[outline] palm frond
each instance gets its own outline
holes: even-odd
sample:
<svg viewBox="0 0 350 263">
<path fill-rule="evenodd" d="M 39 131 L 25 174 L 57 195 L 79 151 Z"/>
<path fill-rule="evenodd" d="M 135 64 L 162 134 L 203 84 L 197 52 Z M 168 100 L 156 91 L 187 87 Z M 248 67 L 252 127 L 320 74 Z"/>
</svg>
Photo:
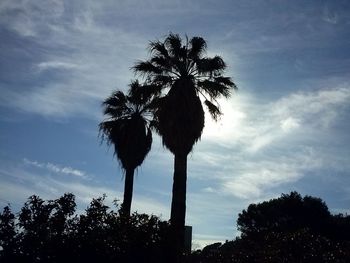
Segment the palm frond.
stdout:
<svg viewBox="0 0 350 263">
<path fill-rule="evenodd" d="M 124 93 L 120 91 L 116 91 L 102 103 L 103 109 L 103 113 L 113 118 L 119 118 L 129 113 L 131 109 L 128 107 L 127 102 L 127 98 Z"/>
<path fill-rule="evenodd" d="M 103 113 L 113 119 L 120 118 L 124 118 L 130 114 L 132 110 L 127 107 L 120 108 L 110 107 L 105 107 L 103 111 Z"/>
<path fill-rule="evenodd" d="M 151 41 L 149 45 L 149 48 L 151 52 L 154 56 L 161 56 L 165 58 L 168 58 L 169 56 L 168 50 L 166 49 L 165 44 L 159 41 Z"/>
<path fill-rule="evenodd" d="M 171 70 L 171 66 L 169 58 L 167 58 L 160 56 L 155 56 L 151 58 L 150 61 L 152 64 L 160 69 L 167 71 L 169 71 Z"/>
<path fill-rule="evenodd" d="M 114 133 L 117 130 L 116 127 L 119 127 L 119 123 L 121 123 L 117 120 L 105 120 L 99 124 L 99 136 L 101 139 L 101 143 L 104 141 L 109 145 L 113 144 L 114 142 L 112 138 L 112 135 L 114 129 Z"/>
<path fill-rule="evenodd" d="M 204 103 L 206 105 L 209 112 L 212 117 L 215 121 L 217 121 L 219 116 L 223 114 L 222 113 L 219 108 L 219 107 L 215 105 L 211 102 L 209 100 L 205 100 Z"/>
<path fill-rule="evenodd" d="M 152 84 L 149 85 L 151 86 L 155 86 L 151 88 L 155 91 L 158 91 L 157 95 L 158 94 L 159 96 L 161 93 L 161 91 L 168 87 L 171 87 L 171 85 L 173 82 L 173 77 L 165 75 L 157 75 L 152 78 Z M 157 94 L 155 93 L 152 94 L 156 95 Z"/>
<path fill-rule="evenodd" d="M 190 48 L 188 56 L 193 59 L 197 59 L 201 57 L 201 56 L 205 51 L 207 47 L 206 41 L 203 38 L 199 37 L 193 37 L 190 41 Z"/>
<path fill-rule="evenodd" d="M 197 85 L 206 93 L 212 98 L 217 98 L 221 96 L 228 98 L 231 94 L 231 86 L 226 85 L 215 81 L 213 81 L 206 79 L 207 80 L 199 81 L 198 80 Z"/>
<path fill-rule="evenodd" d="M 171 55 L 175 57 L 179 57 L 180 53 L 181 53 L 182 43 L 181 37 L 177 34 L 170 33 L 168 37 L 165 39 L 164 43 L 166 48 Z"/>
<path fill-rule="evenodd" d="M 154 79 L 154 83 L 148 84 L 144 84 L 143 87 L 144 91 L 143 91 L 145 95 L 146 96 L 151 99 L 154 99 L 154 97 L 159 97 L 161 94 L 163 87 L 164 89 L 163 83 L 157 83 L 159 82 L 155 80 L 160 77 L 158 76 L 157 75 Z"/>
<path fill-rule="evenodd" d="M 130 86 L 129 95 L 128 97 L 129 103 L 134 104 L 138 107 L 138 110 L 139 114 L 146 113 L 144 114 L 148 115 L 152 113 L 154 107 L 152 106 L 157 99 L 161 94 L 162 90 L 165 86 L 158 84 L 139 84 L 138 81 L 134 81 Z"/>
<path fill-rule="evenodd" d="M 142 106 L 145 102 L 146 104 L 147 99 L 144 95 L 142 87 L 138 81 L 139 80 L 133 80 L 129 85 L 128 97 L 127 98 L 129 103 L 134 104 L 137 108 Z"/>
<path fill-rule="evenodd" d="M 217 77 L 214 77 L 214 81 L 217 83 L 231 87 L 235 89 L 237 89 L 237 87 L 230 77 L 226 77 L 221 76 Z"/>
<path fill-rule="evenodd" d="M 117 92 L 113 92 L 111 96 L 110 96 L 104 101 L 103 101 L 102 105 L 105 106 L 112 106 L 117 107 L 122 104 L 125 104 L 127 100 L 126 96 L 125 95 L 122 91 L 115 91 Z"/>
<path fill-rule="evenodd" d="M 202 74 L 217 74 L 222 72 L 226 69 L 226 65 L 222 58 L 220 56 L 216 56 L 212 58 L 204 58 L 200 59 L 197 63 L 197 68 L 199 73 Z"/>
<path fill-rule="evenodd" d="M 144 61 L 140 61 L 136 63 L 136 64 L 133 68 L 134 71 L 138 73 L 140 73 L 144 75 L 155 74 L 160 74 L 162 73 L 162 69 L 154 65 L 151 61 L 147 61 L 143 62 Z"/>
<path fill-rule="evenodd" d="M 138 80 L 133 80 L 129 85 L 129 89 L 128 93 L 129 97 L 132 96 L 139 96 L 139 93 L 141 86 Z"/>
</svg>

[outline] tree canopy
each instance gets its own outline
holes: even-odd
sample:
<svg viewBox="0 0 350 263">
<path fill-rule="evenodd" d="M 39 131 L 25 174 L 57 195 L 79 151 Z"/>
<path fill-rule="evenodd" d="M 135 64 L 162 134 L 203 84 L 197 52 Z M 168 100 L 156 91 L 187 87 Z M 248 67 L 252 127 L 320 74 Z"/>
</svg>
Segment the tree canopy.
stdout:
<svg viewBox="0 0 350 263">
<path fill-rule="evenodd" d="M 288 194 L 282 194 L 281 197 L 273 199 L 256 204 L 251 204 L 239 214 L 237 222 L 238 229 L 241 231 L 241 235 L 234 240 L 221 244 L 219 243 L 211 245 L 199 252 L 191 254 L 192 262 L 208 262 L 212 263 L 235 262 L 239 263 L 258 262 L 303 262 L 307 263 L 312 262 L 350 262 L 350 216 L 341 214 L 333 215 L 329 212 L 327 205 L 321 199 L 310 196 L 302 196 L 296 192 L 292 192 Z"/>
<path fill-rule="evenodd" d="M 302 228 L 308 228 L 316 233 L 325 234 L 331 223 L 331 215 L 326 204 L 321 199 L 309 196 L 302 197 L 298 192 L 292 192 L 289 194 L 284 194 L 279 198 L 273 199 L 257 204 L 250 204 L 247 209 L 242 211 L 239 215 L 237 220 L 238 230 L 240 230 L 243 235 L 249 235 L 258 233 L 277 232 L 289 232 L 298 230 Z"/>
<path fill-rule="evenodd" d="M 156 262 L 167 262 L 169 245 L 169 224 L 152 215 L 134 213 L 129 217 L 120 212 L 118 204 L 116 212 L 105 204 L 105 196 L 93 199 L 88 207 L 80 214 L 76 214 L 76 206 L 74 194 L 66 194 L 57 199 L 45 201 L 36 195 L 30 197 L 17 215 L 12 212 L 10 207 L 6 206 L 0 214 L 0 262 Z M 194 263 L 209 263 L 292 262 L 308 263 L 313 262 L 350 262 L 350 215 L 330 214 L 327 206 L 321 199 L 309 196 L 302 197 L 296 191 L 271 200 L 256 204 L 252 204 L 240 214 L 237 222 L 239 228 L 243 230 L 240 236 L 233 240 L 209 245 L 202 250 L 195 251 L 183 258 L 183 262 Z M 323 228 L 319 228 L 320 221 L 327 222 Z M 259 222 L 252 227 L 252 221 Z M 310 209 L 309 214 L 303 209 Z M 317 212 L 313 217 L 312 211 Z M 300 211 L 304 211 L 303 217 Z"/>
<path fill-rule="evenodd" d="M 164 242 L 169 224 L 152 215 L 134 213 L 129 217 L 120 212 L 118 204 L 116 204 L 117 211 L 111 210 L 104 202 L 104 196 L 92 200 L 90 204 L 82 214 L 76 214 L 76 206 L 74 194 L 66 194 L 57 199 L 46 201 L 35 195 L 28 198 L 18 215 L 13 214 L 9 206 L 5 207 L 0 215 L 0 262 L 120 262 L 163 262 L 165 247 Z"/>
<path fill-rule="evenodd" d="M 222 114 L 217 99 L 221 97 L 228 98 L 233 90 L 237 88 L 231 78 L 223 75 L 227 66 L 223 59 L 219 56 L 210 57 L 206 56 L 207 42 L 201 37 L 196 36 L 189 39 L 187 35 L 184 42 L 178 34 L 171 33 L 162 41 L 158 40 L 150 42 L 149 46 L 150 54 L 150 59 L 143 61 L 139 61 L 134 67 L 135 72 L 144 77 L 148 87 L 148 92 L 158 98 L 155 116 L 158 125 L 156 130 L 162 137 L 164 145 L 174 154 L 182 153 L 186 155 L 191 151 L 194 144 L 200 139 L 204 125 L 204 113 L 199 95 L 203 98 L 204 104 L 213 118 L 216 119 Z"/>
</svg>

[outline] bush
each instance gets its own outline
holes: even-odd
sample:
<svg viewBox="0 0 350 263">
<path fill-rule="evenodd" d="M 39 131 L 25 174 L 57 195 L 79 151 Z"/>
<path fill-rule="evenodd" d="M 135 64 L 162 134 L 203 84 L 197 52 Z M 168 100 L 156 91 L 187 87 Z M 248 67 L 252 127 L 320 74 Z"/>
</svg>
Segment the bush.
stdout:
<svg viewBox="0 0 350 263">
<path fill-rule="evenodd" d="M 74 194 L 66 194 L 56 200 L 45 201 L 34 195 L 28 198 L 17 217 L 12 213 L 9 206 L 5 207 L 0 215 L 0 245 L 2 249 L 0 253 L 0 262 L 130 262 L 163 262 L 167 234 L 168 224 L 155 216 L 135 213 L 129 217 L 122 214 L 120 210 L 114 211 L 104 204 L 105 196 L 93 200 L 83 214 L 79 215 L 75 214 L 76 205 Z"/>
</svg>

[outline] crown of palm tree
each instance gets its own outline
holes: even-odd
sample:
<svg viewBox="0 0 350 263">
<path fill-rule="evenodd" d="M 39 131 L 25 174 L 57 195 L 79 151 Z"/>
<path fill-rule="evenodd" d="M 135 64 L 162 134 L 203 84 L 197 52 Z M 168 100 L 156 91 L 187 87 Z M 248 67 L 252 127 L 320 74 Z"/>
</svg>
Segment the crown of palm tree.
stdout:
<svg viewBox="0 0 350 263">
<path fill-rule="evenodd" d="M 148 93 L 158 97 L 157 105 L 154 116 L 158 124 L 157 130 L 161 135 L 163 139 L 163 143 L 172 153 L 183 152 L 187 153 L 191 151 L 194 143 L 200 139 L 204 125 L 204 113 L 199 95 L 204 99 L 204 103 L 212 117 L 216 120 L 222 114 L 217 101 L 218 97 L 229 97 L 232 89 L 237 89 L 231 78 L 222 76 L 226 67 L 226 65 L 220 56 L 208 57 L 205 56 L 207 46 L 205 40 L 200 37 L 186 38 L 184 45 L 179 35 L 171 33 L 164 41 L 159 41 L 150 42 L 149 47 L 151 55 L 150 59 L 146 61 L 139 61 L 134 67 L 135 72 L 144 76 L 148 85 Z"/>
<path fill-rule="evenodd" d="M 146 95 L 138 81 L 136 80 L 130 84 L 130 88 L 128 94 L 126 95 L 121 91 L 116 91 L 102 103 L 104 108 L 103 112 L 108 118 L 99 124 L 100 135 L 103 141 L 114 145 L 115 153 L 123 169 L 134 169 L 142 163 L 151 148 L 152 140 L 152 136 L 149 125 L 151 113 L 150 108 L 150 97 Z"/>
</svg>

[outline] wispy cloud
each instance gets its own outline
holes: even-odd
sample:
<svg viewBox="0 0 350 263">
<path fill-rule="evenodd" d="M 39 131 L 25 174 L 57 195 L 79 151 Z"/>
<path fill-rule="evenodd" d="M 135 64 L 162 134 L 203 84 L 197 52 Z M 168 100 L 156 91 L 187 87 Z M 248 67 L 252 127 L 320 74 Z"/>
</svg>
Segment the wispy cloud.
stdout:
<svg viewBox="0 0 350 263">
<path fill-rule="evenodd" d="M 224 102 L 222 109 L 224 115 L 220 121 L 216 123 L 209 118 L 206 119 L 206 126 L 204 130 L 203 138 L 213 141 L 226 144 L 234 144 L 241 143 L 250 152 L 254 153 L 279 140 L 284 139 L 292 138 L 296 136 L 306 136 L 315 131 L 327 130 L 342 114 L 349 106 L 350 94 L 350 87 L 346 82 L 335 87 L 319 89 L 311 91 L 297 91 L 283 97 L 275 101 L 265 103 L 256 99 L 251 96 L 247 98 L 244 94 L 239 94 L 228 102 Z M 304 135 L 292 133 L 302 129 Z"/>
<path fill-rule="evenodd" d="M 323 12 L 322 20 L 328 23 L 333 24 L 337 24 L 338 20 L 338 16 L 336 12 L 332 12 L 327 5 L 326 7 L 325 5 Z"/>
<path fill-rule="evenodd" d="M 303 152 L 299 151 L 292 155 L 284 153 L 284 156 L 279 157 L 275 157 L 271 160 L 267 160 L 254 162 L 245 162 L 245 164 L 240 166 L 236 169 L 232 167 L 233 172 L 237 172 L 237 176 L 231 177 L 227 175 L 222 175 L 222 190 L 226 193 L 245 199 L 251 199 L 260 198 L 262 194 L 283 184 L 289 184 L 297 181 L 307 174 L 307 172 L 322 167 L 323 164 L 321 158 L 314 153 L 311 149 L 305 149 Z"/>
<path fill-rule="evenodd" d="M 64 193 L 69 192 L 73 193 L 76 197 L 80 209 L 84 209 L 91 201 L 92 199 L 106 194 L 108 205 L 112 205 L 112 201 L 118 198 L 121 203 L 123 194 L 115 187 L 107 186 L 92 180 L 81 180 L 73 181 L 66 177 L 59 177 L 45 176 L 45 172 L 40 171 L 34 172 L 27 168 L 31 166 L 55 173 L 77 176 L 79 178 L 86 178 L 86 173 L 79 170 L 50 163 L 45 163 L 24 159 L 25 166 L 18 165 L 7 165 L 0 170 L 0 199 L 7 201 L 12 202 L 18 206 L 26 200 L 30 195 L 36 194 L 45 199 L 50 199 L 57 198 Z M 141 194 L 135 193 L 133 200 L 132 209 L 141 213 L 147 213 L 162 216 L 162 219 L 167 220 L 169 216 L 169 208 L 158 200 Z"/>
<path fill-rule="evenodd" d="M 297 119 L 292 117 L 288 117 L 288 118 L 281 121 L 280 123 L 281 129 L 285 132 L 289 132 L 300 127 L 300 123 L 299 125 L 300 120 Z"/>
<path fill-rule="evenodd" d="M 46 62 L 42 62 L 37 65 L 37 67 L 39 70 L 40 71 L 52 69 L 61 69 L 68 70 L 75 69 L 79 68 L 79 65 L 72 63 L 68 62 L 56 61 L 48 61 Z"/>
<path fill-rule="evenodd" d="M 207 235 L 197 234 L 193 236 L 192 249 L 193 250 L 202 249 L 206 246 L 210 244 L 216 243 L 218 242 L 223 243 L 226 241 L 224 240 L 223 240 L 221 236 L 213 235 Z M 232 240 L 232 238 L 228 239 L 226 240 Z"/>
<path fill-rule="evenodd" d="M 329 138 L 325 136 L 341 118 L 350 105 L 350 87 L 345 83 L 335 87 L 304 91 L 297 91 L 268 103 L 260 103 L 256 100 L 243 98 L 235 105 L 236 100 L 231 100 L 232 105 L 224 105 L 224 115 L 221 121 L 224 125 L 211 123 L 204 128 L 210 130 L 205 132 L 203 141 L 198 145 L 194 154 L 194 161 L 190 164 L 195 167 L 190 175 L 201 180 L 215 179 L 221 182 L 214 187 L 208 186 L 204 188 L 207 193 L 214 192 L 233 195 L 239 198 L 252 200 L 260 197 L 271 190 L 283 185 L 292 184 L 300 180 L 311 171 L 328 167 L 335 162 L 339 163 L 337 157 L 330 154 L 326 156 L 320 149 L 329 149 L 336 147 Z M 324 139 L 315 146 L 315 135 Z M 195 166 L 197 162 L 201 163 L 201 168 Z"/>
<path fill-rule="evenodd" d="M 58 19 L 63 15 L 64 11 L 64 2 L 59 0 L 49 1 L 40 0 L 36 1 L 27 1 L 21 0 L 17 1 L 5 0 L 0 2 L 0 21 L 4 24 L 8 25 L 8 27 L 25 37 L 34 37 L 41 33 L 41 29 L 46 26 L 57 23 Z"/>
<path fill-rule="evenodd" d="M 254 128 L 251 134 L 249 146 L 250 151 L 255 152 L 272 143 L 278 140 L 292 138 L 299 135 L 299 138 L 306 138 L 314 133 L 325 131 L 333 125 L 342 114 L 343 111 L 349 106 L 350 92 L 350 88 L 348 84 L 342 84 L 334 88 L 328 88 L 305 92 L 299 91 L 286 96 L 274 102 L 262 106 L 260 112 L 258 119 L 252 120 L 250 123 Z M 302 129 L 303 134 L 294 135 L 291 133 Z M 253 118 L 258 117 L 255 115 Z"/>
<path fill-rule="evenodd" d="M 107 8 L 103 5 L 91 5 L 85 2 L 77 9 L 73 9 L 68 12 L 63 1 L 53 1 L 49 4 L 42 0 L 37 4 L 25 1 L 16 4 L 6 0 L 0 7 L 0 13 L 10 17 L 2 23 L 8 29 L 14 29 L 25 41 L 31 36 L 28 47 L 29 51 L 25 73 L 31 81 L 26 84 L 26 88 L 8 85 L 2 86 L 2 93 L 6 95 L 1 99 L 0 104 L 16 108 L 22 111 L 50 117 L 65 117 L 78 116 L 96 119 L 101 117 L 99 105 L 101 101 L 116 89 L 126 89 L 129 82 L 134 76 L 129 69 L 137 59 L 142 58 L 145 54 L 145 50 L 148 40 L 139 35 L 118 27 L 111 28 L 97 17 L 99 8 Z M 16 21 L 23 18 L 29 21 L 24 23 L 21 30 L 17 28 Z M 33 72 L 27 72 L 29 68 Z M 29 55 L 34 53 L 38 56 Z M 13 18 L 8 15 L 12 14 Z"/>
<path fill-rule="evenodd" d="M 319 171 L 327 183 L 339 180 L 334 186 L 349 195 L 349 189 L 344 190 L 346 178 L 337 178 L 337 173 L 344 174 L 349 170 L 349 152 L 346 148 L 348 123 L 347 114 L 349 109 L 350 89 L 348 75 L 349 59 L 344 51 L 348 29 L 348 8 L 340 8 L 328 1 L 326 6 L 284 0 L 272 6 L 265 1 L 222 1 L 214 11 L 211 1 L 196 2 L 192 1 L 133 0 L 120 2 L 106 1 L 48 1 L 2 0 L 0 4 L 0 26 L 5 36 L 0 43 L 3 49 L 0 104 L 8 108 L 47 117 L 46 122 L 62 117 L 73 118 L 78 126 L 83 117 L 94 123 L 102 118 L 100 102 L 115 89 L 126 89 L 129 80 L 135 77 L 130 69 L 134 62 L 147 56 L 146 48 L 148 41 L 163 37 L 169 30 L 183 34 L 203 36 L 208 42 L 209 56 L 220 54 L 228 64 L 227 76 L 233 76 L 240 89 L 230 100 L 219 101 L 224 115 L 216 124 L 207 116 L 202 141 L 198 143 L 189 158 L 188 172 L 189 186 L 187 222 L 193 224 L 195 237 L 202 244 L 234 237 L 235 216 L 252 201 L 277 196 L 286 189 L 290 189 Z M 92 198 L 106 193 L 112 199 L 122 197 L 122 184 L 113 185 L 99 181 L 88 173 L 89 165 L 98 165 L 93 161 L 82 170 L 62 164 L 48 163 L 29 156 L 19 166 L 10 170 L 0 164 L 0 199 L 20 202 L 35 192 L 44 198 L 55 198 L 68 191 L 75 193 L 80 204 L 86 206 Z M 157 138 L 149 157 L 140 170 L 150 176 L 141 192 L 136 190 L 132 209 L 163 215 L 164 219 L 168 219 L 171 195 L 172 155 L 165 151 L 158 153 Z M 329 85 L 333 73 L 339 78 Z M 27 119 L 28 114 L 15 114 Z M 333 177 L 325 175 L 329 170 Z M 13 118 L 12 111 L 7 119 Z"/>
<path fill-rule="evenodd" d="M 327 112 L 341 110 L 342 107 L 349 105 L 350 91 L 350 86 L 347 82 L 336 87 L 320 89 L 315 91 L 303 92 L 299 91 L 282 98 L 276 102 L 275 102 L 270 105 L 274 115 L 278 117 L 290 116 L 291 115 L 297 117 L 306 121 L 313 120 L 313 123 L 322 124 L 330 122 Z"/>
<path fill-rule="evenodd" d="M 33 161 L 26 158 L 24 158 L 23 161 L 25 164 L 39 168 L 43 169 L 60 174 L 72 175 L 73 176 L 79 177 L 84 179 L 88 179 L 89 178 L 86 173 L 86 172 L 67 166 L 68 167 L 62 166 L 48 162 L 46 163 L 42 163 L 37 161 Z"/>
</svg>

